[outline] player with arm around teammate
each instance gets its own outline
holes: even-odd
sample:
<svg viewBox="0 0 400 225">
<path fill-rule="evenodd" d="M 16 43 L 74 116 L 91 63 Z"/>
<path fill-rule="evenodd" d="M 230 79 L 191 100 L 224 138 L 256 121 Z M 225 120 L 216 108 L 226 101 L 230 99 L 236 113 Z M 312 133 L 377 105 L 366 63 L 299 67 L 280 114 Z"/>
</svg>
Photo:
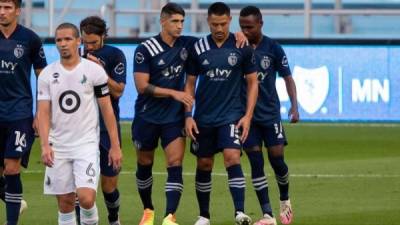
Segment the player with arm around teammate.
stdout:
<svg viewBox="0 0 400 225">
<path fill-rule="evenodd" d="M 288 224 L 292 222 L 293 216 L 292 208 L 289 198 L 289 174 L 287 165 L 284 160 L 284 147 L 287 143 L 285 133 L 281 122 L 279 98 L 275 86 L 277 73 L 284 79 L 286 87 L 291 103 L 291 107 L 289 111 L 289 118 L 291 123 L 296 123 L 299 119 L 299 115 L 297 107 L 297 100 L 295 83 L 292 77 L 287 58 L 282 48 L 277 42 L 262 34 L 262 28 L 263 24 L 262 15 L 259 9 L 253 6 L 249 6 L 242 9 L 240 13 L 239 22 L 242 30 L 255 50 L 255 54 L 259 84 L 259 95 L 254 114 L 248 138 L 243 146 L 248 156 L 251 166 L 252 176 L 252 180 L 263 214 L 263 218 L 256 222 L 255 225 L 276 225 L 276 221 L 273 216 L 268 194 L 268 185 L 264 170 L 264 161 L 262 151 L 263 142 L 267 148 L 269 161 L 275 173 L 280 193 L 280 219 L 283 224 Z M 243 96 L 246 96 L 246 92 L 243 87 Z"/>
<path fill-rule="evenodd" d="M 97 225 L 99 220 L 95 202 L 99 173 L 99 107 L 108 131 L 111 143 L 109 153 L 108 163 L 116 170 L 120 170 L 121 160 L 121 152 L 116 123 L 110 100 L 107 82 L 108 77 L 103 68 L 95 63 L 79 56 L 79 47 L 81 43 L 78 27 L 69 23 L 63 23 L 58 26 L 55 33 L 56 45 L 60 55 L 60 60 L 49 65 L 41 73 L 38 84 L 38 119 L 42 153 L 41 158 L 46 167 L 44 183 L 44 194 L 56 195 L 58 204 L 58 225 L 75 225 L 76 221 L 74 208 L 76 194 L 81 208 L 81 225 Z"/>
</svg>

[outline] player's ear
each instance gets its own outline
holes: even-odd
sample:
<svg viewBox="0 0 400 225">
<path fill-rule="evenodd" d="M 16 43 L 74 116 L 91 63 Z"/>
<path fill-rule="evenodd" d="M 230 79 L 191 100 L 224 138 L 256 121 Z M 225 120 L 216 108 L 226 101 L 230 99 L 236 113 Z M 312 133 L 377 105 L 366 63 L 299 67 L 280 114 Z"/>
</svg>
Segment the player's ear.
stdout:
<svg viewBox="0 0 400 225">
<path fill-rule="evenodd" d="M 19 7 L 17 7 L 16 10 L 16 16 L 20 16 L 21 12 L 21 8 Z"/>
<path fill-rule="evenodd" d="M 78 47 L 81 46 L 82 41 L 81 37 L 77 37 L 77 43 Z"/>
</svg>

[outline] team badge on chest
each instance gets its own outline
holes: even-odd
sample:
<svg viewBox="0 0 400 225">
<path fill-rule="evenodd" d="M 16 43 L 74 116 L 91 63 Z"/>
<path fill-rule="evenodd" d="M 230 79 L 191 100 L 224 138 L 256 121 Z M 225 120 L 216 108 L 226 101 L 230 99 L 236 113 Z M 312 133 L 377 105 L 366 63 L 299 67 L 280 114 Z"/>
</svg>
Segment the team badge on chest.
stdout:
<svg viewBox="0 0 400 225">
<path fill-rule="evenodd" d="M 237 59 L 236 53 L 230 53 L 230 56 L 228 58 L 228 62 L 231 66 L 235 66 L 237 63 L 238 57 Z"/>
<path fill-rule="evenodd" d="M 15 49 L 14 50 L 14 54 L 16 58 L 21 58 L 24 54 L 24 49 L 22 45 L 17 45 Z"/>
<path fill-rule="evenodd" d="M 260 63 L 260 66 L 265 70 L 267 70 L 269 68 L 271 61 L 270 63 L 270 58 L 268 56 L 264 56 Z"/>
</svg>

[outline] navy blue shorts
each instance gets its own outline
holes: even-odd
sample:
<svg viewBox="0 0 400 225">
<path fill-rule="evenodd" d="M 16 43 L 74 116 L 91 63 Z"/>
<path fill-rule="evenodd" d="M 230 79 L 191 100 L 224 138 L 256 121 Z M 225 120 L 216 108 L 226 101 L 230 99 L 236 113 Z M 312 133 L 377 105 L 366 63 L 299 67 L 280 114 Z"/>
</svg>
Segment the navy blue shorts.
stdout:
<svg viewBox="0 0 400 225">
<path fill-rule="evenodd" d="M 132 139 L 137 149 L 141 151 L 145 150 L 151 151 L 157 148 L 159 139 L 161 139 L 161 144 L 164 149 L 173 141 L 178 138 L 184 137 L 184 122 L 182 121 L 173 123 L 163 124 L 156 124 L 148 122 L 136 116 L 132 124 Z"/>
<path fill-rule="evenodd" d="M 100 152 L 100 172 L 103 176 L 114 177 L 118 175 L 120 171 L 119 169 L 118 171 L 114 170 L 112 164 L 110 167 L 108 164 L 108 158 L 109 150 L 111 146 L 111 143 L 109 137 L 108 132 L 104 131 L 106 132 L 100 132 L 100 142 L 99 146 Z M 120 143 L 121 145 L 121 140 L 120 127 L 118 123 L 118 134 Z"/>
<path fill-rule="evenodd" d="M 26 168 L 28 166 L 29 158 L 30 151 L 35 138 L 33 127 L 32 129 L 33 118 L 30 118 L 21 120 L 9 122 L 4 122 L 0 123 L 0 166 L 4 167 L 4 158 L 15 159 L 21 159 L 21 165 Z"/>
<path fill-rule="evenodd" d="M 204 157 L 211 157 L 215 154 L 222 151 L 224 149 L 236 149 L 241 150 L 240 133 L 236 127 L 235 123 L 231 123 L 217 127 L 198 127 L 199 131 L 199 134 L 195 134 L 196 140 L 191 142 L 191 153 L 201 158 Z"/>
<path fill-rule="evenodd" d="M 257 146 L 262 147 L 263 141 L 266 148 L 278 145 L 287 145 L 286 135 L 285 134 L 284 129 L 281 122 L 277 122 L 279 123 L 274 123 L 270 125 L 261 125 L 256 123 L 252 123 L 251 126 L 247 140 L 243 143 L 243 147 L 246 149 L 248 148 L 252 148 Z"/>
</svg>

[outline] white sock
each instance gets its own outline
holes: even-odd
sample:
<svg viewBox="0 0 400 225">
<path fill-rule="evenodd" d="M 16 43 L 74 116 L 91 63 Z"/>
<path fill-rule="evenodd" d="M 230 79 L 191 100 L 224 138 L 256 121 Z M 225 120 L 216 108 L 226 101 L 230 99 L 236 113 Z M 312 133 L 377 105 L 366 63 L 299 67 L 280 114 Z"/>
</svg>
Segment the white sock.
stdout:
<svg viewBox="0 0 400 225">
<path fill-rule="evenodd" d="M 96 208 L 96 204 L 94 204 L 94 206 L 90 209 L 85 209 L 81 207 L 80 208 L 80 213 L 81 225 L 98 225 L 98 219 L 99 221 L 97 206 Z"/>
<path fill-rule="evenodd" d="M 69 213 L 64 213 L 58 212 L 58 224 L 61 225 L 77 225 L 76 220 L 76 216 L 75 211 L 73 211 Z"/>
</svg>

